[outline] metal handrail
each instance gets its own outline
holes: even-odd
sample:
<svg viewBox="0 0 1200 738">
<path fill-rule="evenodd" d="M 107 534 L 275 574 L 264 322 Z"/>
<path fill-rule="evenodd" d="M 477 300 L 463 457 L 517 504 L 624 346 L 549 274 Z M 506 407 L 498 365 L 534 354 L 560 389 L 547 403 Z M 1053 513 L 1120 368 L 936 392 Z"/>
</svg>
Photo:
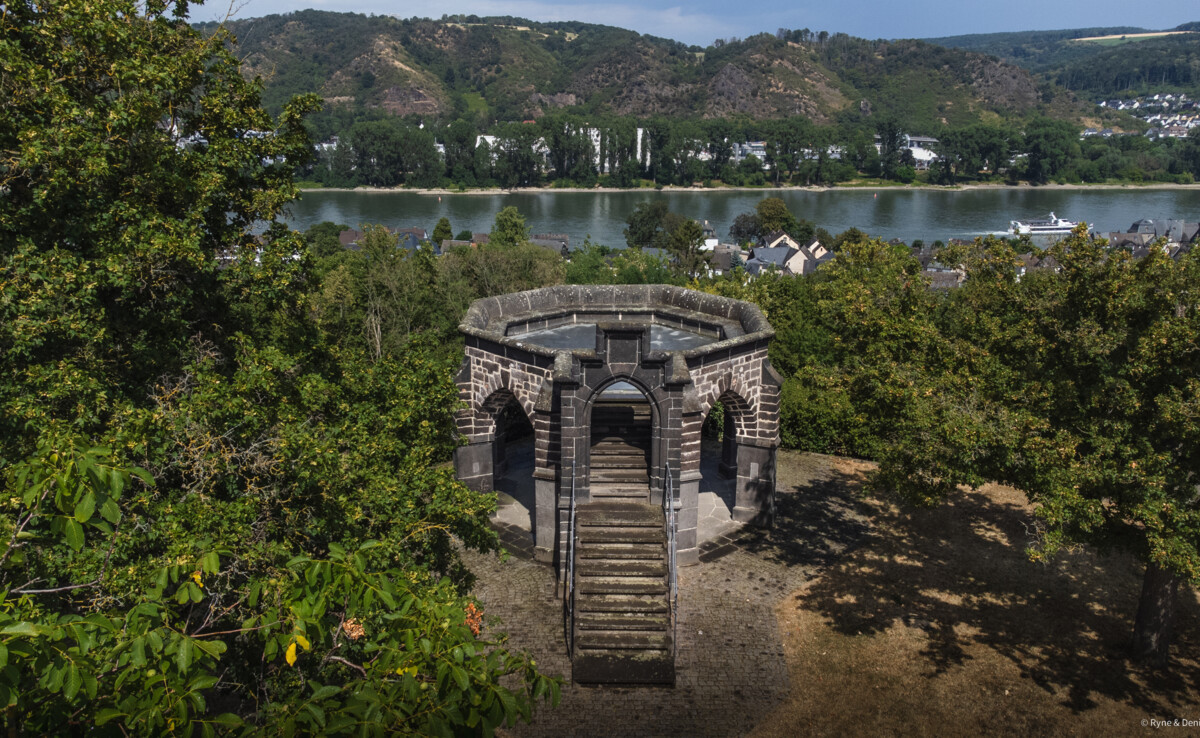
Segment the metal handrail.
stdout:
<svg viewBox="0 0 1200 738">
<path fill-rule="evenodd" d="M 574 583 L 575 544 L 576 494 L 576 479 L 574 462 L 571 464 L 571 495 L 568 524 L 567 559 L 567 575 L 565 613 L 565 636 L 569 658 L 573 658 L 574 632 Z"/>
<path fill-rule="evenodd" d="M 663 499 L 664 515 L 664 523 L 667 542 L 668 575 L 669 587 L 669 616 L 672 629 L 672 657 L 677 649 L 677 611 L 678 589 L 676 551 L 677 515 L 672 474 L 668 463 L 666 469 Z"/>
</svg>

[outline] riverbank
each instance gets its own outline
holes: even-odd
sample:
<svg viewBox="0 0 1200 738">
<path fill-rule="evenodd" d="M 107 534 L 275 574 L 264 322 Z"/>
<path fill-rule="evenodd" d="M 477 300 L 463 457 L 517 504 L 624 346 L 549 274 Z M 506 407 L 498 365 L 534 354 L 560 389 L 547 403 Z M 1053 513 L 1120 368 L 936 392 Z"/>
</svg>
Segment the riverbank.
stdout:
<svg viewBox="0 0 1200 738">
<path fill-rule="evenodd" d="M 568 187 L 549 187 L 543 186 L 507 189 L 499 188 L 469 188 L 464 190 L 444 188 L 409 188 L 401 186 L 386 188 L 363 186 L 351 188 L 323 187 L 305 187 L 300 192 L 400 193 L 433 196 L 458 195 L 480 195 L 487 196 L 521 194 L 566 193 L 587 193 L 622 194 L 644 192 L 667 193 L 774 192 L 805 192 L 818 193 L 842 191 L 921 191 L 944 192 L 1001 191 L 1093 191 L 1116 190 L 1140 191 L 1163 190 L 1200 190 L 1200 183 L 1184 184 L 1171 183 L 1077 184 L 1063 184 L 1053 183 L 1041 185 L 1028 184 L 971 183 L 959 185 L 904 184 L 874 184 L 867 182 L 850 182 L 835 186 L 727 186 L 713 187 L 691 186 L 664 186 L 660 188 Z"/>
<path fill-rule="evenodd" d="M 792 213 L 836 234 L 852 228 L 887 239 L 936 241 L 1006 232 L 1012 219 L 1044 218 L 1050 211 L 1073 221 L 1084 221 L 1099 232 L 1126 231 L 1132 223 L 1145 219 L 1192 218 L 1200 204 L 1200 188 L 1124 188 L 1014 187 L 991 185 L 957 189 L 892 187 L 752 189 L 577 190 L 556 189 L 474 191 L 459 197 L 445 190 L 340 190 L 310 191 L 288 207 L 287 223 L 300 231 L 325 221 L 353 226 L 370 223 L 430 229 L 443 217 L 448 218 L 454 233 L 489 231 L 502 207 L 517 207 L 532 233 L 568 234 L 573 248 L 590 236 L 591 242 L 615 247 L 625 244 L 624 230 L 630 215 L 647 201 L 665 200 L 671 211 L 702 222 L 707 221 L 722 239 L 739 214 L 752 211 L 765 197 L 780 197 Z"/>
</svg>

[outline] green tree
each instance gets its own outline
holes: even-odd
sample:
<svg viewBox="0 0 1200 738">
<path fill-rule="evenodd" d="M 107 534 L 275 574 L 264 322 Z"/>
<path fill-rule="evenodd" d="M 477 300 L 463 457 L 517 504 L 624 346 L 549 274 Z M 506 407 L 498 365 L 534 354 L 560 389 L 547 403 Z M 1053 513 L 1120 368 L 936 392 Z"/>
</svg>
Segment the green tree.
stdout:
<svg viewBox="0 0 1200 738">
<path fill-rule="evenodd" d="M 1079 151 L 1077 128 L 1071 123 L 1043 118 L 1035 118 L 1026 127 L 1023 139 L 1023 148 L 1026 155 L 1025 174 L 1029 181 L 1036 183 L 1044 183 L 1055 177 L 1062 175 L 1068 168 Z"/>
<path fill-rule="evenodd" d="M 901 163 L 901 153 L 904 148 L 904 134 L 898 121 L 893 116 L 885 116 L 876 123 L 876 132 L 879 138 L 879 153 L 881 173 L 885 179 L 896 179 Z"/>
<path fill-rule="evenodd" d="M 435 226 L 432 235 L 432 242 L 440 247 L 444 240 L 453 239 L 453 233 L 449 219 L 445 217 L 441 217 Z"/>
<path fill-rule="evenodd" d="M 701 249 L 704 242 L 704 235 L 702 227 L 696 220 L 686 219 L 670 233 L 668 248 L 679 271 L 690 278 L 694 279 L 700 275 L 708 261 L 706 255 Z"/>
<path fill-rule="evenodd" d="M 1200 582 L 1200 513 L 1194 481 L 1200 470 L 1200 434 L 1195 423 L 1200 372 L 1200 352 L 1189 338 L 1200 326 L 1200 299 L 1194 287 L 1200 274 L 1200 259 L 1190 253 L 1174 261 L 1159 249 L 1136 261 L 1123 251 L 1109 252 L 1080 230 L 1049 250 L 1061 269 L 1037 270 L 1018 279 L 1017 260 L 1009 243 L 995 238 L 982 241 L 970 252 L 949 252 L 945 259 L 964 264 L 968 278 L 945 310 L 941 333 L 946 343 L 936 354 L 925 353 L 926 370 L 912 386 L 921 407 L 907 409 L 903 429 L 882 459 L 880 482 L 922 502 L 940 499 L 958 484 L 978 485 L 986 480 L 1002 481 L 1027 492 L 1040 524 L 1031 556 L 1044 560 L 1063 547 L 1083 543 L 1102 550 L 1123 549 L 1141 558 L 1146 567 L 1134 630 L 1133 656 L 1163 666 L 1169 657 L 1175 595 L 1179 584 Z M 934 356 L 957 357 L 951 363 Z"/>
<path fill-rule="evenodd" d="M 738 214 L 729 230 L 729 235 L 737 244 L 754 243 L 763 233 L 758 214 L 754 212 Z"/>
<path fill-rule="evenodd" d="M 704 128 L 706 140 L 705 146 L 710 158 L 708 163 L 710 176 L 718 177 L 723 169 L 729 162 L 732 156 L 733 142 L 733 133 L 732 126 L 728 119 L 718 118 L 706 122 Z"/>
<path fill-rule="evenodd" d="M 346 230 L 346 226 L 328 221 L 324 221 L 312 226 L 305 232 L 304 237 L 310 253 L 314 258 L 319 260 L 337 256 L 344 250 L 338 237 L 342 231 Z"/>
<path fill-rule="evenodd" d="M 526 225 L 524 217 L 515 206 L 507 206 L 497 213 L 488 241 L 489 245 L 497 247 L 511 247 L 528 242 L 530 235 L 529 229 Z"/>
<path fill-rule="evenodd" d="M 755 209 L 761 233 L 765 235 L 779 231 L 792 234 L 798 229 L 798 222 L 782 199 L 775 197 L 769 197 L 759 202 Z"/>
<path fill-rule="evenodd" d="M 349 131 L 350 144 L 356 156 L 356 170 L 364 184 L 387 187 L 403 184 L 419 186 L 431 186 L 439 181 L 442 171 L 432 135 L 412 124 L 394 120 L 376 120 L 356 123 Z"/>
<path fill-rule="evenodd" d="M 683 222 L 682 216 L 670 212 L 666 202 L 662 200 L 640 203 L 629 216 L 624 233 L 627 244 L 632 247 L 667 249 L 671 232 Z"/>
<path fill-rule="evenodd" d="M 477 137 L 477 131 L 469 121 L 458 119 L 448 125 L 442 133 L 442 141 L 445 148 L 445 176 L 452 182 L 470 187 L 476 183 L 475 166 L 475 144 Z"/>
<path fill-rule="evenodd" d="M 589 186 L 596 181 L 595 159 L 597 155 L 587 131 L 588 126 L 582 121 L 572 116 L 554 116 L 541 119 L 549 154 L 550 164 L 557 178 L 569 180 L 580 186 Z"/>
<path fill-rule="evenodd" d="M 1200 178 L 1200 127 L 1194 127 L 1190 130 L 1181 153 L 1181 158 L 1190 173 L 1196 178 Z"/>
<path fill-rule="evenodd" d="M 494 171 L 495 178 L 506 188 L 532 186 L 537 184 L 541 177 L 541 164 L 534 148 L 539 136 L 539 129 L 535 126 L 519 123 L 512 123 L 501 126 L 497 132 Z"/>
<path fill-rule="evenodd" d="M 186 4 L 101 1 L 7 5 L 0 17 L 0 143 L 13 166 L 0 167 L 0 353 L 9 372 L 0 383 L 0 459 L 4 459 L 0 516 L 0 686 L 9 732 L 42 735 L 103 731 L 145 735 L 246 727 L 247 732 L 430 734 L 473 726 L 484 731 L 527 715 L 531 698 L 558 688 L 477 627 L 456 542 L 487 551 L 496 544 L 486 522 L 495 502 L 464 487 L 434 463 L 447 458 L 458 437 L 448 410 L 457 400 L 451 365 L 435 348 L 412 344 L 401 357 L 373 355 L 330 339 L 311 318 L 323 277 L 301 239 L 277 220 L 296 192 L 291 177 L 312 151 L 301 120 L 313 97 L 288 104 L 277 121 L 260 106 L 258 84 L 244 79 L 224 30 L 204 38 L 186 24 Z M 364 303 L 343 300 L 350 317 Z"/>
</svg>

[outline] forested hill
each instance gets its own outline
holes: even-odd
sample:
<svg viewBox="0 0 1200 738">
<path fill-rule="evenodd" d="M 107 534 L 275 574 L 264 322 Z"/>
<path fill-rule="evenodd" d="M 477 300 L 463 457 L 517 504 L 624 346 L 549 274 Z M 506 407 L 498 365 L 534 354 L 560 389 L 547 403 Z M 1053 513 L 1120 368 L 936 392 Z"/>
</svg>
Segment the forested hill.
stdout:
<svg viewBox="0 0 1200 738">
<path fill-rule="evenodd" d="M 1169 29 L 1170 35 L 1150 35 L 1165 33 L 1131 27 L 1090 28 L 971 35 L 925 39 L 931 43 L 946 47 L 987 54 L 1024 68 L 1089 100 L 1118 96 L 1129 96 L 1159 92 L 1182 92 L 1200 98 L 1200 23 L 1192 22 Z M 1101 40 L 1085 40 L 1099 37 L 1114 37 Z"/>
<path fill-rule="evenodd" d="M 260 75 L 266 83 L 266 103 L 275 108 L 293 94 L 317 90 L 330 107 L 362 107 L 441 118 L 478 116 L 481 121 L 523 120 L 562 108 L 577 112 L 643 117 L 658 115 L 703 118 L 746 116 L 765 119 L 800 114 L 822 124 L 875 113 L 894 114 L 904 125 L 919 130 L 1042 113 L 1077 120 L 1093 110 L 1062 91 L 1038 82 L 1028 71 L 985 55 L 917 41 L 869 41 L 840 34 L 782 31 L 700 48 L 613 27 L 576 22 L 540 23 L 514 18 L 447 17 L 439 21 L 311 11 L 231 22 L 246 73 Z"/>
</svg>

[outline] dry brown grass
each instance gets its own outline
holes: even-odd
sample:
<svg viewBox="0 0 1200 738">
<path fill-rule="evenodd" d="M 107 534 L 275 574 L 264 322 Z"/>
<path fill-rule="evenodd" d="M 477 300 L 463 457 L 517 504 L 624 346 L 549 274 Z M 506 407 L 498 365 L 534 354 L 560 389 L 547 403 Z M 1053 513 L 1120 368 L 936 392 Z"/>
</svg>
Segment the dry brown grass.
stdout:
<svg viewBox="0 0 1200 738">
<path fill-rule="evenodd" d="M 1156 38 L 1175 35 L 1195 33 L 1192 31 L 1163 31 L 1161 32 L 1155 32 L 1124 34 L 1117 34 L 1101 36 L 1085 37 L 1077 38 L 1072 40 L 1082 42 L 1120 40 L 1131 39 L 1129 40 Z"/>
<path fill-rule="evenodd" d="M 1200 720 L 1200 605 L 1191 589 L 1184 595 L 1177 623 L 1177 644 L 1169 673 L 1143 672 L 1124 658 L 1140 586 L 1140 569 L 1131 558 L 1076 551 L 1049 565 L 1032 565 L 1025 556 L 1033 517 L 1024 497 L 1014 490 L 992 485 L 931 510 L 913 510 L 866 497 L 859 511 L 869 514 L 871 531 L 863 544 L 840 557 L 823 575 L 785 599 L 776 610 L 791 674 L 790 700 L 766 718 L 755 733 L 764 736 L 827 735 L 1145 735 L 1157 730 L 1142 727 L 1142 720 L 1170 718 Z M 867 465 L 844 459 L 830 459 L 832 484 L 860 487 Z M 781 454 L 780 481 L 786 481 L 789 465 L 811 463 Z M 1171 727 L 1171 736 L 1200 734 L 1200 728 Z"/>
</svg>

